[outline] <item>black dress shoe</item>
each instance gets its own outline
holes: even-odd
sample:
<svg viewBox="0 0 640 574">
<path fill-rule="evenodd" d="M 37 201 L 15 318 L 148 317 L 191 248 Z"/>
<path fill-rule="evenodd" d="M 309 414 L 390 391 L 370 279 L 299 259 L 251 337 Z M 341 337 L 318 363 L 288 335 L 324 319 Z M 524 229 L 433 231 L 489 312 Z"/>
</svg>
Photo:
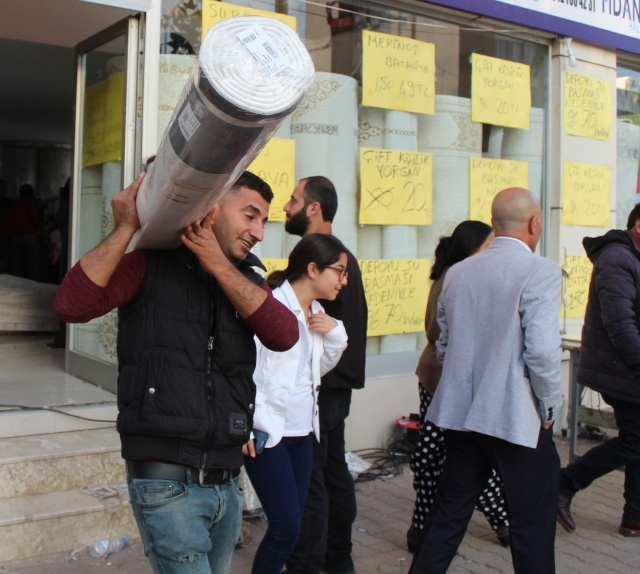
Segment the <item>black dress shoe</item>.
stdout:
<svg viewBox="0 0 640 574">
<path fill-rule="evenodd" d="M 509 528 L 506 524 L 502 524 L 497 527 L 495 532 L 499 541 L 502 546 L 506 548 L 510 546 L 510 537 Z"/>
<path fill-rule="evenodd" d="M 557 522 L 568 532 L 570 533 L 576 530 L 576 523 L 572 517 L 570 509 L 572 498 L 564 495 L 560 493 L 559 498 L 557 514 Z"/>
<path fill-rule="evenodd" d="M 640 537 L 640 524 L 633 523 L 622 521 L 622 522 L 619 528 L 619 533 L 626 537 Z"/>
</svg>

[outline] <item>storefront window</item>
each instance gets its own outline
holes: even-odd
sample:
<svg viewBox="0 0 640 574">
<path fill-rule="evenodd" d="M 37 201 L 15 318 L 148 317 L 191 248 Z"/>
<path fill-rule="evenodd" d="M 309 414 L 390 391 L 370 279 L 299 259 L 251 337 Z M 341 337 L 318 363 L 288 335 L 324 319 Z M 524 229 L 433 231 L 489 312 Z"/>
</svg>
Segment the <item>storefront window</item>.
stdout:
<svg viewBox="0 0 640 574">
<path fill-rule="evenodd" d="M 429 268 L 439 236 L 450 234 L 458 223 L 475 215 L 470 197 L 471 160 L 488 158 L 525 164 L 523 186 L 527 186 L 544 201 L 545 139 L 549 45 L 532 41 L 520 31 L 481 29 L 454 15 L 444 18 L 425 4 L 423 13 L 410 12 L 368 2 L 352 3 L 330 2 L 321 6 L 316 3 L 245 0 L 236 4 L 259 10 L 285 12 L 296 18 L 297 28 L 316 66 L 316 81 L 299 107 L 283 124 L 275 137 L 295 140 L 295 175 L 289 187 L 305 176 L 324 175 L 333 181 L 339 193 L 339 209 L 332 230 L 361 261 L 385 261 L 390 267 L 402 261 L 431 260 L 423 266 L 404 271 L 421 274 L 417 280 L 425 289 L 420 303 L 408 302 L 408 290 L 403 290 L 398 277 L 389 277 L 389 284 L 396 286 L 370 303 L 370 332 L 373 321 L 395 323 L 389 330 L 379 329 L 369 337 L 368 354 L 416 351 L 424 347 L 424 312 Z M 367 31 L 427 43 L 434 52 L 435 98 L 431 93 L 431 108 L 407 111 L 383 106 L 363 105 L 363 36 Z M 430 224 L 362 224 L 362 202 L 385 204 L 385 190 L 373 191 L 363 184 L 360 150 L 366 148 L 429 154 L 430 170 L 424 170 L 425 182 L 411 183 L 412 203 L 429 211 Z M 472 121 L 472 53 L 522 65 L 531 89 L 522 105 L 529 114 L 526 127 L 508 127 Z M 194 23 L 196 13 L 209 8 L 194 0 L 164 0 L 162 59 L 167 64 L 160 80 L 160 128 L 163 132 L 195 57 L 185 50 L 188 45 L 197 53 L 199 30 Z M 270 222 L 260 251 L 263 258 L 286 258 L 298 238 L 287 236 L 282 221 Z M 403 89 L 421 95 L 424 88 L 407 66 Z M 413 65 L 422 67 L 426 63 L 418 60 Z"/>
<path fill-rule="evenodd" d="M 626 218 L 633 207 L 638 201 L 638 187 L 640 136 L 640 71 L 618 66 L 617 71 L 617 163 L 616 170 L 617 216 L 616 227 L 622 229 L 626 228 Z"/>
</svg>

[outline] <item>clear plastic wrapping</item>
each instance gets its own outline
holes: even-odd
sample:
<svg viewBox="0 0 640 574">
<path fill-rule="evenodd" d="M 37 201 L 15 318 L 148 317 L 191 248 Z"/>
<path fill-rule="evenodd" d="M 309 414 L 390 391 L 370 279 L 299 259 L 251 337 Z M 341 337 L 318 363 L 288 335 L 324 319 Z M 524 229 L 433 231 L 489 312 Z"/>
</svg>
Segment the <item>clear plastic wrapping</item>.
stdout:
<svg viewBox="0 0 640 574">
<path fill-rule="evenodd" d="M 131 247 L 158 249 L 180 246 L 180 234 L 188 224 L 204 216 L 262 150 L 284 119 L 294 111 L 313 81 L 314 69 L 310 56 L 296 32 L 278 20 L 259 16 L 240 16 L 224 20 L 212 26 L 202 43 L 197 65 L 186 84 L 160 144 L 157 156 L 139 191 L 136 204 L 141 228 L 133 239 Z"/>
</svg>

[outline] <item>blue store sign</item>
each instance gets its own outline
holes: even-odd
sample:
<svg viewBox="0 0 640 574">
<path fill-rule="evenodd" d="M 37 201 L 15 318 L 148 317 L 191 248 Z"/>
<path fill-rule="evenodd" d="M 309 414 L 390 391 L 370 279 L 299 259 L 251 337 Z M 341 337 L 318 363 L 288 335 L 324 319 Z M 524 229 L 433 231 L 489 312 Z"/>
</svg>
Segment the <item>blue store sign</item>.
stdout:
<svg viewBox="0 0 640 574">
<path fill-rule="evenodd" d="M 640 54 L 640 0 L 449 0 L 429 0 L 429 3 L 455 8 L 468 12 L 530 27 L 633 53 Z"/>
</svg>

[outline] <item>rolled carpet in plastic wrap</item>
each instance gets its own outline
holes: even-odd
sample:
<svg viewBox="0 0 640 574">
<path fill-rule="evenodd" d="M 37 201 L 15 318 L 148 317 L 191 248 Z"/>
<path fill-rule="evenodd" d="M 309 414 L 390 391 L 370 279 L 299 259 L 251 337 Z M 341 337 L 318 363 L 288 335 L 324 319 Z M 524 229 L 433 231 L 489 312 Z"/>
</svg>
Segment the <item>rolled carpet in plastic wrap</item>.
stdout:
<svg viewBox="0 0 640 574">
<path fill-rule="evenodd" d="M 286 25 L 272 18 L 257 16 L 241 16 L 223 20 L 211 27 L 202 43 L 197 65 L 185 87 L 160 144 L 157 156 L 138 193 L 136 205 L 141 226 L 129 247 L 158 249 L 180 246 L 180 235 L 187 225 L 204 216 L 257 156 L 285 118 L 295 110 L 314 79 L 314 64 L 296 32 Z"/>
</svg>

